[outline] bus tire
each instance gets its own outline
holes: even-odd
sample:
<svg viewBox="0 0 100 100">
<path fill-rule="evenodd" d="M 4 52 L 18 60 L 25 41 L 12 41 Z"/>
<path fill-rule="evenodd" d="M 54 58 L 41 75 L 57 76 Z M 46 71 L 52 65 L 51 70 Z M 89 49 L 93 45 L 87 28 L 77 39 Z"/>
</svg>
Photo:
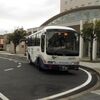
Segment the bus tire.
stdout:
<svg viewBox="0 0 100 100">
<path fill-rule="evenodd" d="M 37 60 L 36 64 L 38 69 L 40 70 L 44 70 L 42 66 L 43 66 L 42 60 L 39 58 L 37 58 Z"/>
<path fill-rule="evenodd" d="M 28 55 L 28 61 L 31 66 L 33 63 L 29 54 Z"/>
</svg>

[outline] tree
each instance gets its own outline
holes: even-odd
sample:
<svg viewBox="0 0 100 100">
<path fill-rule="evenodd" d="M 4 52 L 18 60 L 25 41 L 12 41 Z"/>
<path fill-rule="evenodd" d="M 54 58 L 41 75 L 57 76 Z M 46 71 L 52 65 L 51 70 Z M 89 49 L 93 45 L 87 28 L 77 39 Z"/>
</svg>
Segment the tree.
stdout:
<svg viewBox="0 0 100 100">
<path fill-rule="evenodd" d="M 100 20 L 94 20 L 94 22 L 92 22 L 86 21 L 83 25 L 83 29 L 81 30 L 82 34 L 81 34 L 84 40 L 88 40 L 90 43 L 90 61 L 94 60 L 92 59 L 93 57 L 92 58 L 93 54 L 92 56 L 93 46 L 93 41 L 94 39 L 98 39 L 100 42 Z"/>
<path fill-rule="evenodd" d="M 97 42 L 98 46 L 97 44 L 98 48 L 99 48 L 100 48 L 100 20 L 99 20 L 97 21 L 96 22 L 95 28 L 95 32 L 97 39 L 96 37 Z M 98 49 L 98 50 L 99 50 L 100 49 Z"/>
<path fill-rule="evenodd" d="M 88 40 L 90 43 L 90 59 L 92 62 L 92 58 L 93 44 L 94 35 L 93 32 L 93 23 L 86 21 L 83 25 L 83 29 L 81 30 L 82 32 L 82 34 L 81 34 L 84 40 Z"/>
<path fill-rule="evenodd" d="M 10 41 L 12 41 L 13 36 L 12 38 L 12 33 L 8 33 L 10 34 L 7 34 L 7 39 L 6 43 L 9 44 L 10 44 Z"/>
<path fill-rule="evenodd" d="M 19 28 L 15 30 L 14 31 L 11 35 L 10 33 L 8 37 L 9 41 L 12 41 L 14 45 L 14 53 L 16 53 L 16 48 L 18 44 L 19 44 L 21 39 L 25 39 L 26 33 L 26 32 L 23 28 Z"/>
<path fill-rule="evenodd" d="M 96 20 L 95 23 L 95 27 L 94 31 L 96 35 L 98 41 L 100 41 L 100 20 Z"/>
</svg>

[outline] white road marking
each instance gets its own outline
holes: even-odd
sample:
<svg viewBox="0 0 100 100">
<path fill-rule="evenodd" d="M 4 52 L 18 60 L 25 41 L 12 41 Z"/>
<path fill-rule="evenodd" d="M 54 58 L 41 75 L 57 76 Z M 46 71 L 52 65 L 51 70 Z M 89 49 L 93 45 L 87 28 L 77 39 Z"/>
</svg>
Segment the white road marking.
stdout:
<svg viewBox="0 0 100 100">
<path fill-rule="evenodd" d="M 60 97 L 64 95 L 66 95 L 70 93 L 80 89 L 87 85 L 91 82 L 92 78 L 91 74 L 87 71 L 81 68 L 79 69 L 83 71 L 88 75 L 88 79 L 85 81 L 87 82 L 85 82 L 81 85 L 79 86 L 64 92 L 60 93 L 50 96 L 38 99 L 39 100 L 49 100 L 54 99 L 58 97 Z"/>
<path fill-rule="evenodd" d="M 4 57 L 0 57 L 0 58 L 5 59 L 11 61 L 13 61 L 17 63 L 17 60 L 12 59 Z"/>
<path fill-rule="evenodd" d="M 21 63 L 20 62 L 19 64 L 17 60 L 12 59 L 4 57 L 0 57 L 0 58 L 5 59 L 11 61 L 15 61 L 13 62 L 18 63 L 18 65 L 17 68 L 20 68 L 21 67 Z M 5 71 L 13 70 L 11 68 L 9 69 L 5 69 Z"/>
<path fill-rule="evenodd" d="M 100 95 L 100 90 L 96 90 L 94 91 L 90 92 L 94 94 Z"/>
<path fill-rule="evenodd" d="M 14 69 L 15 68 L 11 68 L 7 69 L 4 69 L 4 71 L 10 71 Z"/>
<path fill-rule="evenodd" d="M 1 93 L 0 94 L 0 98 L 3 100 L 10 100 L 8 98 Z"/>
<path fill-rule="evenodd" d="M 18 61 L 16 60 L 13 61 L 16 63 L 18 63 Z"/>
<path fill-rule="evenodd" d="M 9 61 L 12 61 L 14 59 L 9 59 Z"/>
<path fill-rule="evenodd" d="M 21 65 L 21 63 L 17 63 L 20 65 Z"/>
<path fill-rule="evenodd" d="M 21 63 L 18 63 L 17 69 L 18 68 L 22 67 L 21 66 Z"/>
<path fill-rule="evenodd" d="M 16 63 L 18 63 L 18 64 L 17 68 L 18 67 L 21 67 L 21 63 L 19 63 L 18 62 L 18 61 L 13 59 L 2 57 L 0 57 L 0 58 L 5 59 L 10 61 L 14 61 Z M 0 99 L 5 100 L 10 100 L 8 98 L 1 93 L 0 94 Z M 15 68 L 11 68 L 3 70 L 7 72 L 8 71 L 14 70 L 13 69 Z"/>
<path fill-rule="evenodd" d="M 9 61 L 13 60 L 8 58 L 2 57 L 0 57 L 0 58 L 9 60 Z"/>
</svg>

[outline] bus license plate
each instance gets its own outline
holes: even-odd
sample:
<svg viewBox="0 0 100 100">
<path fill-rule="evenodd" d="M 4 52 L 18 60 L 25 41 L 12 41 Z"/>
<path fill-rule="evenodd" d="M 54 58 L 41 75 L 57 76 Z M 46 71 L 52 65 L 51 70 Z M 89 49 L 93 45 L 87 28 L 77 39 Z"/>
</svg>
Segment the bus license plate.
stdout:
<svg viewBox="0 0 100 100">
<path fill-rule="evenodd" d="M 63 71 L 67 71 L 69 69 L 65 66 L 62 66 L 61 69 Z"/>
</svg>

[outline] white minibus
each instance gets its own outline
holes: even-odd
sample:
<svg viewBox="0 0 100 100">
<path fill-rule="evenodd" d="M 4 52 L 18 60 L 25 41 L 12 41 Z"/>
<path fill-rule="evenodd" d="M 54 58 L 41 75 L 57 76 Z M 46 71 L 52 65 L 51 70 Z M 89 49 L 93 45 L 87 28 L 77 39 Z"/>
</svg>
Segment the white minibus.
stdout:
<svg viewBox="0 0 100 100">
<path fill-rule="evenodd" d="M 75 29 L 69 27 L 59 26 L 49 26 L 45 27 L 39 31 L 36 31 L 38 32 L 32 34 L 27 37 L 27 57 L 30 64 L 33 63 L 40 69 L 49 70 L 62 70 L 60 71 L 69 70 L 78 70 L 79 68 L 79 36 L 78 31 L 77 33 Z"/>
</svg>

